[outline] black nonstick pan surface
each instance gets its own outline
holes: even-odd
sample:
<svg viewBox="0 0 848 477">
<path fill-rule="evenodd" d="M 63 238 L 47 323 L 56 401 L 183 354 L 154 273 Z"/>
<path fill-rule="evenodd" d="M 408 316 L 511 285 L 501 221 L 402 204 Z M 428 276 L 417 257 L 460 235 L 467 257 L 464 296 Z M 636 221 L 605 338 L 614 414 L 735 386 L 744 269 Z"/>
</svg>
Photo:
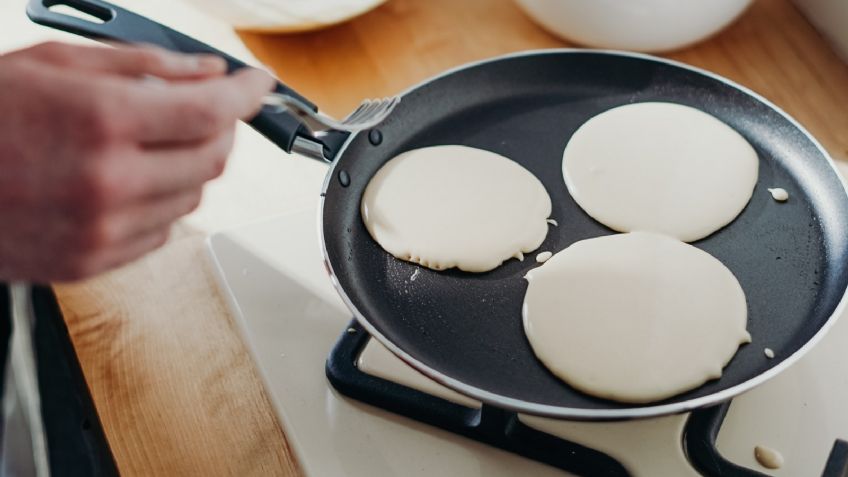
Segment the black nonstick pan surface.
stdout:
<svg viewBox="0 0 848 477">
<path fill-rule="evenodd" d="M 819 341 L 838 315 L 848 286 L 848 203 L 846 189 L 827 154 L 803 128 L 764 99 L 720 77 L 676 63 L 644 55 L 587 50 L 548 50 L 507 56 L 459 68 L 410 89 L 390 117 L 375 131 L 356 134 L 325 148 L 333 162 L 324 187 L 320 221 L 326 261 L 335 285 L 354 315 L 382 343 L 421 372 L 462 393 L 501 407 L 533 414 L 572 419 L 622 419 L 673 413 L 723 401 L 778 374 Z M 539 250 L 559 251 L 579 240 L 614 233 L 585 214 L 571 198 L 561 176 L 562 151 L 573 132 L 589 118 L 615 106 L 642 101 L 667 101 L 695 107 L 719 118 L 743 135 L 759 154 L 759 178 L 750 203 L 732 224 L 693 245 L 717 257 L 735 274 L 746 294 L 749 309 L 748 328 L 754 342 L 742 346 L 719 379 L 669 399 L 648 405 L 628 405 L 581 394 L 555 377 L 536 359 L 522 330 L 521 307 L 527 284 L 523 277 L 537 262 L 511 260 L 489 273 L 474 274 L 451 270 L 438 272 L 390 257 L 369 235 L 360 216 L 360 198 L 370 178 L 387 160 L 409 149 L 442 144 L 461 144 L 494 151 L 518 162 L 542 180 L 554 203 L 551 217 L 557 221 Z M 129 41 L 146 41 L 182 51 L 210 51 L 207 47 L 150 21 L 116 9 L 126 31 L 107 21 L 108 32 L 43 13 L 43 0 L 34 0 L 29 13 L 38 22 L 93 37 Z M 260 131 L 289 151 L 293 136 L 305 134 L 301 129 L 275 131 L 266 111 L 252 121 Z M 791 194 L 788 203 L 776 203 L 765 189 L 781 186 Z M 68 4 L 110 6 L 103 2 L 74 0 Z M 764 347 L 774 349 L 775 359 L 765 358 Z"/>
</svg>

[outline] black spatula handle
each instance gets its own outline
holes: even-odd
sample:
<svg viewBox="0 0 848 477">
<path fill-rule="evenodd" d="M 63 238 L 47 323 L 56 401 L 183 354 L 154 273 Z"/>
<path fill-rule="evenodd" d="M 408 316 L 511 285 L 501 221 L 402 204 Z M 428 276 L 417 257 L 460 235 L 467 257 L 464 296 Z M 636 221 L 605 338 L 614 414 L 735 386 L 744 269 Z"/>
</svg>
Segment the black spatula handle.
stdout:
<svg viewBox="0 0 848 477">
<path fill-rule="evenodd" d="M 214 54 L 225 59 L 230 72 L 249 66 L 243 62 L 206 44 L 142 16 L 101 0 L 30 0 L 27 7 L 27 14 L 31 20 L 39 24 L 93 39 L 129 43 L 145 43 L 184 53 L 203 53 Z M 286 151 L 290 153 L 295 139 L 298 135 L 310 136 L 299 120 L 293 116 L 282 112 L 263 110 L 248 123 L 253 127 Z M 50 8 L 58 5 L 62 5 L 99 19 L 102 23 L 91 21 L 50 10 Z M 275 91 L 300 99 L 315 110 L 316 106 L 280 82 Z"/>
</svg>

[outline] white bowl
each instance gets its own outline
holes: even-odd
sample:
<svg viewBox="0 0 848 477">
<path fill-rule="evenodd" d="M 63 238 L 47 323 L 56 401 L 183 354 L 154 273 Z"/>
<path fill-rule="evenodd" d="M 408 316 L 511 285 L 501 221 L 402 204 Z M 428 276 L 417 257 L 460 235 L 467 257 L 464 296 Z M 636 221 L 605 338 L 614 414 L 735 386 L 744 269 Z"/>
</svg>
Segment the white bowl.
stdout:
<svg viewBox="0 0 848 477">
<path fill-rule="evenodd" d="M 669 51 L 693 44 L 717 32 L 729 24 L 747 8 L 752 0 L 516 0 L 517 4 L 532 18 L 548 31 L 564 39 L 592 47 L 653 52 Z"/>
<path fill-rule="evenodd" d="M 188 0 L 197 8 L 219 18 L 240 30 L 281 33 L 306 31 L 318 29 L 340 23 L 362 14 L 382 4 L 386 0 Z"/>
</svg>

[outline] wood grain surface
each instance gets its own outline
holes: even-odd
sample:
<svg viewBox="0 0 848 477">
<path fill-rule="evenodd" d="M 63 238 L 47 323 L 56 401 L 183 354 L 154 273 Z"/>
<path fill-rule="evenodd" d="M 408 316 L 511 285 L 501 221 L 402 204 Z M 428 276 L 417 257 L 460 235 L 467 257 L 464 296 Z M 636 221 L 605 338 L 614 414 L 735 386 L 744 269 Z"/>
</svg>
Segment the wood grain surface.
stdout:
<svg viewBox="0 0 848 477">
<path fill-rule="evenodd" d="M 124 475 L 300 475 L 248 355 L 217 291 L 203 247 L 203 233 L 181 226 L 163 249 L 127 267 L 82 283 L 54 286 L 118 465 Z M 520 50 L 569 46 L 535 26 L 508 0 L 390 0 L 383 6 L 357 20 L 322 31 L 288 36 L 241 35 L 250 49 L 265 63 L 276 69 L 282 79 L 332 114 L 341 115 L 357 104 L 361 98 L 394 94 L 427 77 L 465 62 Z M 848 160 L 848 70 L 805 19 L 785 0 L 759 0 L 742 18 L 721 34 L 700 45 L 667 56 L 720 73 L 760 93 L 788 111 L 817 137 L 836 159 Z"/>
<path fill-rule="evenodd" d="M 55 287 L 73 341 L 113 453 L 122 476 L 298 475 L 297 468 L 249 357 L 218 293 L 203 243 L 203 234 L 179 225 L 167 246 L 127 267 L 82 283 Z"/>
</svg>

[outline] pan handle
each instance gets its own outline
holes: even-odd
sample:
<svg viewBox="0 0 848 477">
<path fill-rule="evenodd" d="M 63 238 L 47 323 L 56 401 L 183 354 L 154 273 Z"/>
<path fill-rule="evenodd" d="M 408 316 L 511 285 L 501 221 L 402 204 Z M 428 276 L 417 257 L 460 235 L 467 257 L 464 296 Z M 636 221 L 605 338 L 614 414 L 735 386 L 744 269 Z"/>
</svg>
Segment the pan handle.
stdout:
<svg viewBox="0 0 848 477">
<path fill-rule="evenodd" d="M 32 21 L 39 24 L 96 40 L 151 44 L 177 52 L 214 54 L 226 60 L 230 74 L 249 65 L 208 45 L 149 19 L 102 0 L 29 0 L 26 13 Z M 274 111 L 264 107 L 248 124 L 286 151 L 311 149 L 309 156 L 317 159 L 316 148 L 324 151 L 323 160 L 329 160 L 329 153 L 321 141 L 312 136 L 297 117 L 284 112 Z M 282 83 L 277 83 L 276 92 L 296 97 L 317 112 L 315 105 Z M 55 6 L 68 7 L 93 18 L 92 21 L 51 10 Z"/>
</svg>

